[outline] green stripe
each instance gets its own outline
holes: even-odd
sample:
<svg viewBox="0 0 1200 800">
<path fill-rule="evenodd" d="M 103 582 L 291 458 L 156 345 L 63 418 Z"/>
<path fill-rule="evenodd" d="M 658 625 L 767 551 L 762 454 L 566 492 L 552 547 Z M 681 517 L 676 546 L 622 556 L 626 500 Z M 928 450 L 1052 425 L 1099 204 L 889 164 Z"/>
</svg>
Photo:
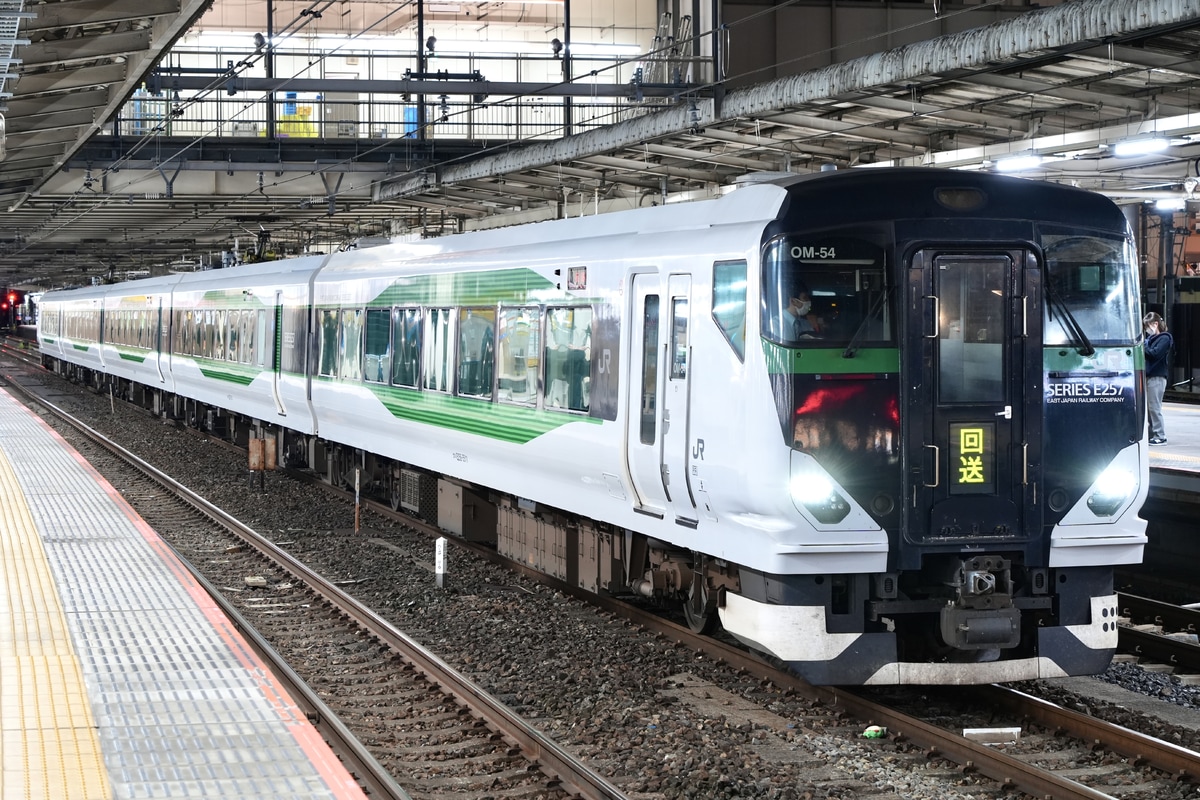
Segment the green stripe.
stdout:
<svg viewBox="0 0 1200 800">
<path fill-rule="evenodd" d="M 256 377 L 265 371 L 260 368 L 240 364 L 193 358 L 197 366 L 205 377 L 215 380 L 224 381 L 244 386 L 250 385 Z"/>
<path fill-rule="evenodd" d="M 119 351 L 118 354 L 120 359 L 125 360 L 132 361 L 140 364 L 145 362 L 146 356 L 123 351 Z"/>
<path fill-rule="evenodd" d="M 461 273 L 427 274 L 397 279 L 367 305 L 374 307 L 389 307 L 393 305 L 461 306 L 478 305 L 494 305 L 498 303 L 527 303 L 533 301 L 547 301 L 547 291 L 557 291 L 557 285 L 534 271 L 525 268 Z M 558 293 L 564 300 L 569 296 L 564 293 Z"/>
<path fill-rule="evenodd" d="M 471 399 L 395 387 L 366 384 L 390 413 L 397 419 L 458 431 L 516 444 L 524 444 L 548 432 L 572 423 L 602 424 L 601 420 L 585 416 L 490 402 L 486 400 Z"/>
<path fill-rule="evenodd" d="M 847 374 L 870 373 L 895 373 L 899 371 L 900 356 L 898 348 L 864 348 L 856 351 L 852 358 L 843 358 L 844 347 L 825 347 L 787 348 L 763 339 L 762 344 L 769 374 Z"/>
</svg>

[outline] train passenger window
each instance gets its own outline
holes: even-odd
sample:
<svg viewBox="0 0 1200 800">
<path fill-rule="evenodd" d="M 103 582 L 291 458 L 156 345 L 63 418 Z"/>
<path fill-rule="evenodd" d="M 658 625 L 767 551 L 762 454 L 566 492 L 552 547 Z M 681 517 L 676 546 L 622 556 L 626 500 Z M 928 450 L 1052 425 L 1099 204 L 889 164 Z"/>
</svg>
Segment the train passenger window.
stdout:
<svg viewBox="0 0 1200 800">
<path fill-rule="evenodd" d="M 319 375 L 331 377 L 335 375 L 338 361 L 338 328 L 337 309 L 322 309 L 319 313 L 320 344 Z"/>
<path fill-rule="evenodd" d="M 777 343 L 792 347 L 842 347 L 893 341 L 894 314 L 889 302 L 884 251 L 882 247 L 863 238 L 825 234 L 797 234 L 774 239 L 766 248 L 763 261 L 761 309 L 763 336 Z"/>
<path fill-rule="evenodd" d="M 538 307 L 528 308 L 505 308 L 500 310 L 498 325 L 498 396 L 499 400 L 528 405 L 536 404 L 539 357 L 540 314 Z"/>
<path fill-rule="evenodd" d="M 362 366 L 361 353 L 362 341 L 363 309 L 343 309 L 341 313 L 340 336 L 340 363 L 338 373 L 339 377 L 348 380 L 362 380 Z"/>
<path fill-rule="evenodd" d="M 391 380 L 394 385 L 417 388 L 419 384 L 421 347 L 421 314 L 419 308 L 399 308 L 392 311 L 392 329 L 394 352 Z"/>
<path fill-rule="evenodd" d="M 491 397 L 495 360 L 494 331 L 495 327 L 495 310 L 490 308 L 468 308 L 459 310 L 458 331 L 458 394 L 468 396 Z"/>
<path fill-rule="evenodd" d="M 687 377 L 688 337 L 688 298 L 672 297 L 672 330 L 670 379 L 675 380 L 681 380 Z"/>
<path fill-rule="evenodd" d="M 208 357 L 210 346 L 209 343 L 211 338 L 210 334 L 212 309 L 204 309 L 198 313 L 195 331 L 195 343 L 194 354 L 201 357 Z"/>
<path fill-rule="evenodd" d="M 447 392 L 451 390 L 450 382 L 452 375 L 453 343 L 451 337 L 451 329 L 452 309 L 446 308 L 428 309 L 424 323 L 422 363 L 424 370 L 424 387 L 430 390 Z"/>
<path fill-rule="evenodd" d="M 742 261 L 714 263 L 713 278 L 713 302 L 712 315 L 715 322 L 737 354 L 740 360 L 745 358 L 745 335 L 747 299 L 747 263 Z"/>
<path fill-rule="evenodd" d="M 587 412 L 590 406 L 592 308 L 551 308 L 546 310 L 547 326 L 544 361 L 546 370 L 545 377 L 546 407 Z"/>
<path fill-rule="evenodd" d="M 213 336 L 211 352 L 211 357 L 215 359 L 226 359 L 225 341 L 226 324 L 226 312 L 223 310 L 213 310 L 213 317 L 212 332 Z"/>
<path fill-rule="evenodd" d="M 241 314 L 240 310 L 234 309 L 225 312 L 226 320 L 226 341 L 227 349 L 223 355 L 226 361 L 235 362 L 238 360 L 238 353 L 240 345 L 240 333 L 241 327 L 240 320 Z"/>
<path fill-rule="evenodd" d="M 240 364 L 250 364 L 250 354 L 253 344 L 255 311 L 251 309 L 242 309 L 240 313 L 240 327 L 237 352 L 237 359 Z"/>
<path fill-rule="evenodd" d="M 657 374 L 658 356 L 659 297 L 655 295 L 646 295 L 642 316 L 643 364 L 641 386 L 641 409 L 640 440 L 642 444 L 653 445 L 656 437 Z"/>
<path fill-rule="evenodd" d="M 366 314 L 366 321 L 364 347 L 363 374 L 365 380 L 374 383 L 386 383 L 391 373 L 390 309 L 367 309 Z"/>
<path fill-rule="evenodd" d="M 1046 297 L 1044 327 L 1044 343 L 1048 345 L 1081 345 L 1072 331 L 1075 326 L 1093 345 L 1130 345 L 1138 338 L 1140 320 L 1138 288 L 1135 281 L 1136 265 L 1131 243 L 1123 239 L 1076 232 L 1042 229 L 1041 238 L 1046 261 L 1044 283 Z"/>
</svg>

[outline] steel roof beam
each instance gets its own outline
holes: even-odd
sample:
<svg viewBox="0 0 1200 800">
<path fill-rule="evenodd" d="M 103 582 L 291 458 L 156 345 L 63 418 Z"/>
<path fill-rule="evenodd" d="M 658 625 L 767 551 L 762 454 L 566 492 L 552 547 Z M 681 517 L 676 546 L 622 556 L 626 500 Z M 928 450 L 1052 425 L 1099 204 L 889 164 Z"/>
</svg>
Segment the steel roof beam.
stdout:
<svg viewBox="0 0 1200 800">
<path fill-rule="evenodd" d="M 89 26 L 109 25 L 122 22 L 131 22 L 150 17 L 171 15 L 180 13 L 180 0 L 122 0 L 118 2 L 111 0 L 62 0 L 36 5 L 36 17 L 23 27 L 26 33 L 40 32 Z"/>
</svg>

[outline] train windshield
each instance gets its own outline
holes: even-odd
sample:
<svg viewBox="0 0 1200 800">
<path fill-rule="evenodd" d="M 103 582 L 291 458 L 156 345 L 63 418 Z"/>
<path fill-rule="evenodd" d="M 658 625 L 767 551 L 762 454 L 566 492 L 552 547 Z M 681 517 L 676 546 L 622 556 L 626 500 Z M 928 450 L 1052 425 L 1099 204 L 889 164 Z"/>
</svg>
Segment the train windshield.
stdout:
<svg viewBox="0 0 1200 800">
<path fill-rule="evenodd" d="M 890 342 L 893 337 L 893 312 L 886 300 L 887 290 L 884 250 L 873 242 L 846 236 L 812 234 L 777 237 L 766 246 L 763 262 L 761 310 L 763 336 L 777 343 L 792 347 L 858 346 L 875 342 Z"/>
<path fill-rule="evenodd" d="M 1090 345 L 1129 345 L 1135 343 L 1140 319 L 1132 246 L 1127 239 L 1096 234 L 1043 228 L 1040 233 L 1045 259 L 1045 304 L 1044 341 L 1046 345 L 1086 348 Z"/>
</svg>

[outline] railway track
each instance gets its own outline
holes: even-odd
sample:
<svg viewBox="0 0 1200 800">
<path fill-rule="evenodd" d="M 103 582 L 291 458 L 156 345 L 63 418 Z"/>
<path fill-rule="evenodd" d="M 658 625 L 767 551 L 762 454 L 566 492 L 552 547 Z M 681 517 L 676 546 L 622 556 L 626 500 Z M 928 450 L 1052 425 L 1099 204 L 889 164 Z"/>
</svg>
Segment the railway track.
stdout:
<svg viewBox="0 0 1200 800">
<path fill-rule="evenodd" d="M 195 576 L 252 641 L 324 737 L 372 797 L 403 799 L 435 795 L 448 790 L 476 797 L 484 795 L 611 800 L 625 797 L 619 790 L 464 676 L 273 542 L 56 406 L 9 380 L 7 385 L 77 431 L 73 443 L 103 475 L 117 470 L 126 478 L 115 482 L 144 519 L 177 549 Z M 332 690 L 336 683 L 318 675 L 298 676 L 283 654 L 322 648 L 336 651 L 337 700 L 327 703 L 309 684 Z M 372 754 L 360 741 L 367 730 L 374 731 Z M 354 720 L 357 737 L 343 720 Z M 405 787 L 394 776 L 404 776 Z"/>
<path fill-rule="evenodd" d="M 1200 675 L 1200 646 L 1195 639 L 1200 627 L 1200 609 L 1186 607 L 1129 593 L 1119 593 L 1119 613 L 1130 620 L 1130 625 L 1122 625 L 1119 631 L 1119 650 L 1193 675 Z"/>
<path fill-rule="evenodd" d="M 802 707 L 811 707 L 815 730 L 855 731 L 872 724 L 888 728 L 888 737 L 869 746 L 886 751 L 888 758 L 958 764 L 947 769 L 948 774 L 981 774 L 993 779 L 996 793 L 1008 787 L 1034 797 L 1073 798 L 1119 797 L 1149 790 L 1156 797 L 1185 796 L 1194 790 L 1185 781 L 1200 772 L 1195 753 L 1144 738 L 1129 738 L 1095 724 L 1096 720 L 1020 700 L 980 699 L 973 689 L 949 705 L 960 707 L 958 711 L 939 709 L 937 714 L 903 712 L 903 703 L 885 695 L 881 702 L 867 694 L 814 688 L 739 650 L 708 639 L 696 639 L 688 629 L 613 600 L 605 612 L 626 620 L 632 626 L 697 650 L 764 685 L 776 686 L 785 698 L 802 698 Z M 985 745 L 962 737 L 962 728 L 973 725 L 997 725 L 997 715 L 969 717 L 963 707 L 999 709 L 1025 733 L 1015 744 Z M 292 613 L 291 578 L 263 576 L 271 592 L 258 592 L 259 601 L 250 604 L 256 623 L 259 617 L 290 617 Z M 350 636 L 336 649 L 366 661 L 377 657 L 374 648 Z M 694 698 L 710 690 L 681 676 L 672 689 L 678 696 Z M 228 561 L 235 555 L 210 544 L 207 560 Z M 245 565 L 233 568 L 224 582 L 236 585 L 250 568 Z M 385 695 L 395 694 L 386 669 L 376 680 Z M 367 701 L 348 713 L 353 717 L 370 717 L 373 704 Z M 1125 787 L 1111 787 L 1114 769 L 1120 772 Z M 497 558 L 491 550 L 476 548 L 482 557 Z M 554 584 L 554 592 L 571 593 L 572 588 Z M 383 506 L 377 506 L 375 513 L 391 513 Z M 238 585 L 239 594 L 256 594 Z M 584 600 L 596 602 L 595 596 L 585 595 Z M 1068 775 L 1062 764 L 1073 764 Z"/>
</svg>

